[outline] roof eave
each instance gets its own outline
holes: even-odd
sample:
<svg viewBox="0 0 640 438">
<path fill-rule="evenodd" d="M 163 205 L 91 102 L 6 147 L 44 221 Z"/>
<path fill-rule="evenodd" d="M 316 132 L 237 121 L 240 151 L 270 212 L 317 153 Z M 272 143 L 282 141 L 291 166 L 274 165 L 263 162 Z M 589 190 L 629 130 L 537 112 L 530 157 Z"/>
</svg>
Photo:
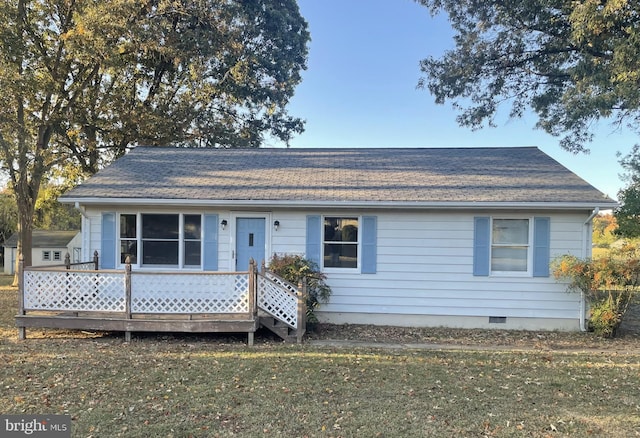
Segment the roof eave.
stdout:
<svg viewBox="0 0 640 438">
<path fill-rule="evenodd" d="M 587 201 L 571 202 L 466 202 L 446 201 L 430 202 L 420 201 L 416 202 L 398 201 L 319 201 L 297 200 L 213 200 L 189 199 L 119 198 L 81 197 L 77 198 L 60 198 L 61 202 L 73 204 L 86 205 L 143 206 L 170 206 L 193 207 L 260 208 L 302 208 L 315 209 L 319 208 L 344 209 L 364 208 L 369 209 L 506 209 L 568 210 L 598 209 L 615 209 L 619 204 L 614 201 L 608 200 L 588 202 Z"/>
</svg>

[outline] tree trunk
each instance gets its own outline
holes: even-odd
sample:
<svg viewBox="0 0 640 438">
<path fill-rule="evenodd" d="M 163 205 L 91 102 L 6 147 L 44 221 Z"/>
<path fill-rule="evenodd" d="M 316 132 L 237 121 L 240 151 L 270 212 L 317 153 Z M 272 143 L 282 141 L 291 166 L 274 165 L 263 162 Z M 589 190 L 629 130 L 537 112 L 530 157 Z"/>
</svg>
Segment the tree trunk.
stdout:
<svg viewBox="0 0 640 438">
<path fill-rule="evenodd" d="M 38 190 L 34 190 L 25 182 L 23 187 L 16 187 L 16 197 L 18 208 L 18 238 L 16 264 L 15 274 L 13 283 L 16 287 L 18 283 L 18 273 L 17 264 L 22 253 L 25 267 L 32 266 L 32 246 L 33 220 L 36 200 Z M 32 198 L 28 195 L 34 192 L 37 194 Z"/>
</svg>

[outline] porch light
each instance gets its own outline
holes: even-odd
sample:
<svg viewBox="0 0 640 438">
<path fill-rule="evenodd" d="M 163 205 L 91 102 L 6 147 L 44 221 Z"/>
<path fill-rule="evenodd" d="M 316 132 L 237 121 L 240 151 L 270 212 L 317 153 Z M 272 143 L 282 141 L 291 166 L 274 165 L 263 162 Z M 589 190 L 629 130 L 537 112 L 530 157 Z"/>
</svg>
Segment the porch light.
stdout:
<svg viewBox="0 0 640 438">
<path fill-rule="evenodd" d="M 223 219 L 221 222 L 222 231 L 223 230 L 225 230 L 228 223 L 226 219 Z"/>
<path fill-rule="evenodd" d="M 280 224 L 281 223 L 277 220 L 275 220 L 274 223 L 274 227 L 275 231 L 278 231 Z"/>
</svg>

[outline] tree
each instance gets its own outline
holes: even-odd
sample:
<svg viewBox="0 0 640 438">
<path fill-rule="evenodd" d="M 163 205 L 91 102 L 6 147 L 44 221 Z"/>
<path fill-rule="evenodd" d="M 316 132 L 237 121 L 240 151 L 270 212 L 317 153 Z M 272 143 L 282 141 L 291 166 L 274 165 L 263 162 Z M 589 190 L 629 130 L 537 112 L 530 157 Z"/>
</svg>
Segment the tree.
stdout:
<svg viewBox="0 0 640 438">
<path fill-rule="evenodd" d="M 627 186 L 618 192 L 618 198 L 620 205 L 614 213 L 618 226 L 616 233 L 621 236 L 631 238 L 640 237 L 640 146 L 636 145 L 629 154 L 621 159 L 620 163 L 627 173 L 624 176 L 627 181 Z"/>
<path fill-rule="evenodd" d="M 4 242 L 17 230 L 17 211 L 15 202 L 13 196 L 7 190 L 3 190 L 0 194 L 0 242 Z"/>
<path fill-rule="evenodd" d="M 605 214 L 599 214 L 593 218 L 593 245 L 597 247 L 608 248 L 617 238 L 616 234 L 617 226 L 616 218 L 611 214 L 607 213 Z"/>
<path fill-rule="evenodd" d="M 562 136 L 560 146 L 575 153 L 587 150 L 585 144 L 592 139 L 591 126 L 598 120 L 612 120 L 616 126 L 627 125 L 636 132 L 640 130 L 640 2 L 625 0 L 590 0 L 584 1 L 562 0 L 415 0 L 429 8 L 432 14 L 446 12 L 455 32 L 455 49 L 448 51 L 439 59 L 431 57 L 421 61 L 421 70 L 426 76 L 420 80 L 419 87 L 428 88 L 439 105 L 451 100 L 460 113 L 457 120 L 460 125 L 476 129 L 486 125 L 494 125 L 496 113 L 501 105 L 510 104 L 510 117 L 520 117 L 530 108 L 538 115 L 537 127 L 555 136 Z"/>
<path fill-rule="evenodd" d="M 69 162 L 77 164 L 86 175 L 95 172 L 106 162 L 122 154 L 132 145 L 190 144 L 217 147 L 258 147 L 266 134 L 285 141 L 303 130 L 302 121 L 287 114 L 285 107 L 301 79 L 300 71 L 306 67 L 308 32 L 295 0 L 88 0 L 0 0 L 0 158 L 17 200 L 20 235 L 19 249 L 29 266 L 31 242 L 35 204 L 43 182 L 53 168 Z"/>
<path fill-rule="evenodd" d="M 36 201 L 35 210 L 34 225 L 36 229 L 57 230 L 77 230 L 81 228 L 81 213 L 72 205 L 59 203 L 58 199 L 63 193 L 72 188 L 81 182 L 83 173 L 80 166 L 73 163 L 66 163 L 66 164 L 52 168 L 47 176 L 42 182 L 38 198 Z"/>
</svg>

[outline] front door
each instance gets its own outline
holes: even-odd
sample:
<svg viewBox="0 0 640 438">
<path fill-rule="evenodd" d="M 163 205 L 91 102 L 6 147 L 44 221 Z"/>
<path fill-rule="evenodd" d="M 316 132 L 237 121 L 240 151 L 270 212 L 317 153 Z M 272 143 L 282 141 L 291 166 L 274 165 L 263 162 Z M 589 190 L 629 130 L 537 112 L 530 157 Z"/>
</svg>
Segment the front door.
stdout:
<svg viewBox="0 0 640 438">
<path fill-rule="evenodd" d="M 237 218 L 236 227 L 236 271 L 247 271 L 249 266 L 249 261 L 252 257 L 259 266 L 265 258 L 265 218 Z"/>
</svg>

